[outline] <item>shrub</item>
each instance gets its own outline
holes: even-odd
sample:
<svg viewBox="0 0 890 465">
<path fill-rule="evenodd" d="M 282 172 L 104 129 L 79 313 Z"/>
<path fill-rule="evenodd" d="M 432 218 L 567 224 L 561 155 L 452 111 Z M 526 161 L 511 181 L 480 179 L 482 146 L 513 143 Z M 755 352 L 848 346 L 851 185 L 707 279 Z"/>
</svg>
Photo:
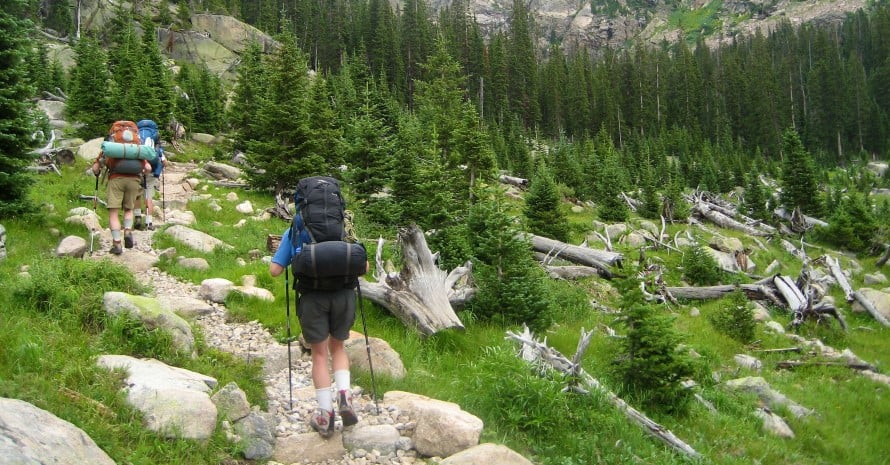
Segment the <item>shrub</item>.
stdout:
<svg viewBox="0 0 890 465">
<path fill-rule="evenodd" d="M 722 277 L 722 272 L 714 258 L 706 251 L 702 247 L 696 246 L 686 247 L 680 264 L 683 269 L 683 274 L 685 278 L 695 285 L 713 285 L 719 283 Z"/>
<path fill-rule="evenodd" d="M 715 313 L 710 316 L 709 320 L 714 327 L 720 332 L 742 343 L 748 343 L 754 340 L 756 323 L 754 319 L 754 314 L 744 293 L 740 289 L 736 289 L 729 297 L 726 303 Z"/>
</svg>

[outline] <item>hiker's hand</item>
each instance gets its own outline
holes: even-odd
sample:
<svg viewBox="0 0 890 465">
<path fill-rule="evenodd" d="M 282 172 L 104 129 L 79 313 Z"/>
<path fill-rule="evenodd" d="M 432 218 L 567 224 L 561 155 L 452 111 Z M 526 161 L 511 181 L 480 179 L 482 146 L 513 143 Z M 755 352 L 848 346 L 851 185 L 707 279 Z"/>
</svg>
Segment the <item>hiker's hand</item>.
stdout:
<svg viewBox="0 0 890 465">
<path fill-rule="evenodd" d="M 98 177 L 100 172 L 100 167 L 98 163 L 96 162 L 94 162 L 92 166 L 92 171 L 94 175 L 94 176 Z"/>
</svg>

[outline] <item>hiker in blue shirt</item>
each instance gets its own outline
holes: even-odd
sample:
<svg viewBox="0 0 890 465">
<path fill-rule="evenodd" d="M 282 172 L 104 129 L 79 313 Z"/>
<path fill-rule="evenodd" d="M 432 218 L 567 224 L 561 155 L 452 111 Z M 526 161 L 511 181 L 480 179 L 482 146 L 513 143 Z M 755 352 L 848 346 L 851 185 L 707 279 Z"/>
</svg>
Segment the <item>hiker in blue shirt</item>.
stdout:
<svg viewBox="0 0 890 465">
<path fill-rule="evenodd" d="M 312 361 L 312 377 L 319 409 L 310 417 L 310 425 L 324 437 L 328 438 L 335 432 L 334 425 L 335 419 L 331 386 L 331 378 L 328 368 L 328 358 L 330 354 L 336 388 L 340 415 L 344 426 L 351 426 L 359 421 L 352 407 L 349 362 L 344 345 L 349 336 L 356 317 L 356 294 L 354 289 L 328 290 L 300 290 L 297 308 L 297 314 L 305 341 L 311 345 Z M 276 277 L 286 270 L 294 257 L 301 252 L 303 244 L 310 242 L 308 233 L 303 227 L 301 219 L 298 215 L 294 227 L 289 227 L 284 233 L 270 264 L 269 271 L 272 277 Z M 295 230 L 300 231 L 298 240 L 292 243 L 291 235 Z"/>
</svg>

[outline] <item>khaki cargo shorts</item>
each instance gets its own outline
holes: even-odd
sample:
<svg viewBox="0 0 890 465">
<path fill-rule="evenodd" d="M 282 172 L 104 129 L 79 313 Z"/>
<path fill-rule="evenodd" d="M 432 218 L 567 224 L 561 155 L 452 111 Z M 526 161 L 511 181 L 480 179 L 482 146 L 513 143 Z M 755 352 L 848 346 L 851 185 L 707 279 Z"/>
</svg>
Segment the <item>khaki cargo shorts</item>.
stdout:
<svg viewBox="0 0 890 465">
<path fill-rule="evenodd" d="M 122 208 L 126 210 L 133 209 L 137 198 L 142 192 L 141 180 L 137 177 L 117 177 L 108 181 L 107 192 L 107 208 L 112 209 L 118 209 Z"/>
</svg>

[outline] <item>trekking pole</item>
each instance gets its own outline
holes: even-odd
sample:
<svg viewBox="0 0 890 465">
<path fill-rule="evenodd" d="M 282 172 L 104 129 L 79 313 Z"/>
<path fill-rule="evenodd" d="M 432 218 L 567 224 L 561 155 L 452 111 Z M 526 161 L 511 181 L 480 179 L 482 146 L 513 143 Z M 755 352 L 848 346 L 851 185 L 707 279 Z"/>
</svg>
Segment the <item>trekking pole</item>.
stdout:
<svg viewBox="0 0 890 465">
<path fill-rule="evenodd" d="M 95 213 L 97 209 L 98 199 L 99 176 L 97 173 L 95 176 L 95 188 L 93 200 L 93 209 Z"/>
<path fill-rule="evenodd" d="M 380 411 L 377 398 L 377 392 L 372 360 L 371 353 L 371 349 L 369 341 L 367 326 L 363 306 L 360 282 L 357 286 L 359 305 L 363 328 L 367 354 L 368 356 L 369 368 L 372 385 L 372 395 L 375 405 L 375 411 L 378 415 Z"/>
<path fill-rule="evenodd" d="M 165 198 L 165 176 L 162 171 L 160 175 L 162 186 L 162 222 L 166 223 L 165 214 L 166 207 Z"/>
<path fill-rule="evenodd" d="M 286 266 L 285 269 L 285 275 L 287 319 L 287 335 L 288 357 L 288 375 L 289 397 L 289 410 L 293 410 L 292 385 L 292 375 L 291 352 L 291 337 L 290 314 L 289 281 L 289 272 Z"/>
</svg>

